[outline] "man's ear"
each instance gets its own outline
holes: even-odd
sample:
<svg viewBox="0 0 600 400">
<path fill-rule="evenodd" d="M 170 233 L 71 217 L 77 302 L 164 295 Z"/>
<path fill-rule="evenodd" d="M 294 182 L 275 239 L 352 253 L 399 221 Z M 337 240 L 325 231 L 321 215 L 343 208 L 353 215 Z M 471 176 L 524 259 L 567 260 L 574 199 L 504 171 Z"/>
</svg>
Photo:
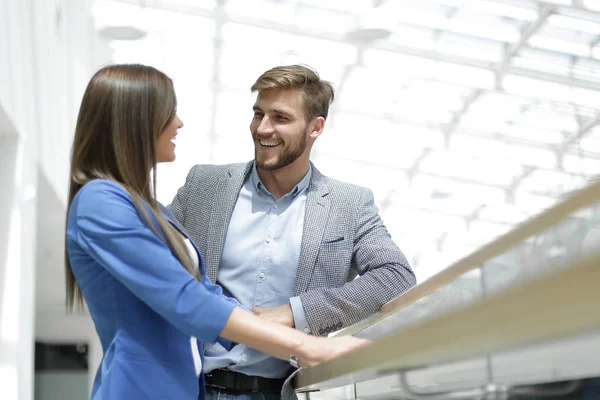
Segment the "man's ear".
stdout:
<svg viewBox="0 0 600 400">
<path fill-rule="evenodd" d="M 310 126 L 310 130 L 309 135 L 313 140 L 317 138 L 322 132 L 324 128 L 325 124 L 325 119 L 322 117 L 318 117 L 313 120 L 313 121 Z"/>
</svg>

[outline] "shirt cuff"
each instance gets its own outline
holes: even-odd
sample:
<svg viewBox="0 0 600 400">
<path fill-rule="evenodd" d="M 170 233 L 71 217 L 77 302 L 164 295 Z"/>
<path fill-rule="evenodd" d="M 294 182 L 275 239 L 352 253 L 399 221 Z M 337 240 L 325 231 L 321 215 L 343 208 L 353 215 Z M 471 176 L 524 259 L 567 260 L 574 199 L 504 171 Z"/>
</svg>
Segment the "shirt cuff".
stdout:
<svg viewBox="0 0 600 400">
<path fill-rule="evenodd" d="M 290 304 L 292 311 L 295 325 L 296 329 L 303 331 L 305 333 L 311 333 L 311 330 L 308 324 L 303 306 L 300 297 L 291 297 L 290 300 Z"/>
</svg>

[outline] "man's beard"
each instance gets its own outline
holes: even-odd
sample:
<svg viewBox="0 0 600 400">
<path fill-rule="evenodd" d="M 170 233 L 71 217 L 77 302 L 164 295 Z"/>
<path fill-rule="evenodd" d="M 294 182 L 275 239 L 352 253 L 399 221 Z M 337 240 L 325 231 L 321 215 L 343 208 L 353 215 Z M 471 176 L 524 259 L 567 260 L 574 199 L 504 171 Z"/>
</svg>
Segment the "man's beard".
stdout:
<svg viewBox="0 0 600 400">
<path fill-rule="evenodd" d="M 291 164 L 303 154 L 306 148 L 307 144 L 306 134 L 303 134 L 298 144 L 290 148 L 284 149 L 282 154 L 276 158 L 273 163 L 266 163 L 258 159 L 257 153 L 255 148 L 255 158 L 257 167 L 268 171 L 272 171 L 283 168 Z"/>
</svg>

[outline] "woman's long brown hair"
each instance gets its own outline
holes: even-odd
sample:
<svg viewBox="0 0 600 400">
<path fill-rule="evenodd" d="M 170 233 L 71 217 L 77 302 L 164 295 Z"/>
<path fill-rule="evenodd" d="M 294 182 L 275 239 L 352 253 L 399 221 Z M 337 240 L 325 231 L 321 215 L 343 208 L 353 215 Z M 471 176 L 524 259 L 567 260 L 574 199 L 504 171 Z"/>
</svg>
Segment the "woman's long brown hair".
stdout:
<svg viewBox="0 0 600 400">
<path fill-rule="evenodd" d="M 155 68 L 138 64 L 132 65 L 113 65 L 102 68 L 93 76 L 85 91 L 79 111 L 72 150 L 67 215 L 75 196 L 84 185 L 92 180 L 100 178 L 116 182 L 128 191 L 136 208 L 147 225 L 160 237 L 164 239 L 186 270 L 196 276 L 196 271 L 182 239 L 175 228 L 162 216 L 156 198 L 156 167 L 155 140 L 175 116 L 176 100 L 173 84 L 170 78 Z M 82 309 L 84 304 L 82 294 L 72 271 L 65 247 L 66 299 L 67 310 Z"/>
</svg>

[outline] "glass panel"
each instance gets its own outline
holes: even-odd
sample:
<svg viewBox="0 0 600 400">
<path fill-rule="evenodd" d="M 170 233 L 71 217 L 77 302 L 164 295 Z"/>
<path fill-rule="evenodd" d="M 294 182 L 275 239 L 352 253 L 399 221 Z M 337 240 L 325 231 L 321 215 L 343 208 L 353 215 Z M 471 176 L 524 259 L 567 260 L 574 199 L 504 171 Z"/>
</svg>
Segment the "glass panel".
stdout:
<svg viewBox="0 0 600 400">
<path fill-rule="evenodd" d="M 520 5 L 514 4 L 507 4 L 501 2 L 480 0 L 482 1 L 471 1 L 464 5 L 473 10 L 487 14 L 532 22 L 536 20 L 538 15 L 535 2 L 531 2 Z"/>
<path fill-rule="evenodd" d="M 216 0 L 205 0 L 201 1 L 193 0 L 153 0 L 157 8 L 164 7 L 171 7 L 175 8 L 179 10 L 187 10 L 185 11 L 200 9 L 211 10 L 217 7 L 218 1 Z"/>
<path fill-rule="evenodd" d="M 447 152 L 433 152 L 420 163 L 422 171 L 445 177 L 452 177 L 484 183 L 499 185 L 509 185 L 514 176 L 521 174 L 522 168 L 516 164 L 510 165 L 503 165 L 501 162 L 484 157 L 478 158 L 467 158 L 458 154 Z M 502 164 L 502 168 L 498 167 Z"/>
<path fill-rule="evenodd" d="M 591 10 L 593 10 L 600 11 L 600 0 L 583 0 L 583 6 Z"/>
<path fill-rule="evenodd" d="M 504 52 L 504 43 L 496 41 L 474 38 L 468 36 L 445 32 L 440 34 L 435 48 L 441 53 L 466 57 L 472 59 L 476 59 L 494 62 L 498 62 L 502 59 Z"/>
<path fill-rule="evenodd" d="M 404 74 L 431 79 L 436 79 L 441 81 L 469 87 L 488 89 L 494 87 L 495 81 L 495 77 L 492 71 L 481 68 L 441 61 L 437 61 L 426 58 L 404 55 L 387 51 L 372 49 L 367 49 L 364 54 L 363 60 L 366 67 L 370 67 L 387 70 L 396 74 Z"/>
<path fill-rule="evenodd" d="M 219 164 L 226 164 L 252 160 L 254 157 L 254 145 L 248 134 L 248 140 L 240 140 L 240 138 L 219 136 L 214 140 L 212 147 L 213 151 L 212 156 L 212 163 Z"/>
<path fill-rule="evenodd" d="M 372 7 L 372 0 L 355 0 L 351 1 L 343 0 L 329 0 L 325 2 L 320 0 L 299 0 L 296 2 L 303 4 L 321 8 L 345 12 L 356 13 L 368 10 Z"/>
<path fill-rule="evenodd" d="M 322 8 L 316 8 L 300 5 L 295 9 L 294 16 L 295 16 L 294 23 L 297 28 L 313 32 L 321 32 L 329 34 L 342 35 L 350 31 L 356 24 L 356 19 L 351 13 L 339 12 Z"/>
<path fill-rule="evenodd" d="M 415 26 L 431 28 L 442 30 L 448 29 L 449 23 L 448 13 L 449 9 L 446 7 L 428 4 L 413 1 L 413 2 L 406 3 L 387 2 L 389 3 L 385 11 L 396 16 L 398 22 L 404 23 Z"/>
<path fill-rule="evenodd" d="M 252 107 L 255 101 L 255 95 L 250 93 L 250 89 L 241 91 L 223 91 L 217 94 L 216 100 L 217 110 L 215 117 L 215 131 L 217 135 L 250 142 L 252 141 L 250 134 L 249 126 L 253 116 Z"/>
<path fill-rule="evenodd" d="M 600 29 L 600 22 L 592 19 L 596 16 L 593 14 L 587 13 L 583 19 L 565 15 L 555 14 L 548 17 L 547 22 L 549 26 L 577 32 L 585 32 L 596 36 Z"/>
<path fill-rule="evenodd" d="M 587 182 L 587 181 L 584 177 L 551 170 L 543 170 L 539 169 L 534 171 L 519 182 L 519 189 L 530 191 L 554 197 L 561 196 L 571 191 L 582 188 Z"/>
<path fill-rule="evenodd" d="M 598 92 L 587 90 L 589 89 L 575 88 L 564 84 L 545 81 L 540 79 L 536 79 L 508 74 L 504 79 L 503 86 L 508 93 L 523 96 L 558 102 L 568 102 L 582 105 L 583 106 L 593 106 L 594 101 L 597 101 Z"/>
<path fill-rule="evenodd" d="M 485 160 L 490 163 L 497 163 L 505 167 L 514 166 L 513 168 L 517 168 L 521 165 L 537 167 L 550 168 L 555 167 L 557 163 L 556 156 L 552 150 L 521 145 L 513 143 L 504 143 L 498 140 L 493 140 L 461 134 L 455 134 L 450 137 L 450 148 L 457 156 L 464 155 L 481 161 Z"/>
<path fill-rule="evenodd" d="M 497 204 L 495 205 L 487 205 L 482 208 L 479 213 L 479 218 L 483 220 L 494 222 L 516 224 L 521 222 L 531 216 L 532 216 L 532 213 L 526 212 L 516 205 L 514 204 Z"/>
<path fill-rule="evenodd" d="M 294 7 L 292 3 L 276 2 L 272 2 L 264 0 L 230 0 L 225 3 L 225 11 L 228 15 L 232 15 L 238 17 L 254 19 L 273 22 L 286 25 L 292 25 L 294 18 Z M 268 12 L 264 11 L 268 8 Z"/>
<path fill-rule="evenodd" d="M 534 35 L 529 40 L 529 44 L 534 47 L 577 56 L 586 57 L 590 55 L 590 50 L 588 45 L 567 40 L 558 39 L 546 36 L 538 35 Z"/>
<path fill-rule="evenodd" d="M 586 175 L 588 176 L 598 174 L 600 173 L 600 158 L 594 158 L 587 156 L 576 154 L 566 154 L 563 159 L 563 166 L 565 171 L 576 174 Z"/>
<path fill-rule="evenodd" d="M 558 130 L 551 130 L 556 128 L 547 129 L 532 127 L 533 126 L 511 124 L 507 126 L 507 127 L 499 132 L 503 135 L 518 139 L 540 143 L 556 145 L 562 143 L 564 139 L 564 134 Z"/>
<path fill-rule="evenodd" d="M 562 5 L 571 5 L 572 1 L 573 0 L 546 0 L 547 3 L 550 3 Z"/>
<path fill-rule="evenodd" d="M 449 30 L 483 38 L 512 43 L 517 42 L 520 38 L 520 25 L 516 23 L 503 18 L 477 13 L 466 9 L 462 9 L 457 12 L 451 20 L 448 26 Z"/>
<path fill-rule="evenodd" d="M 379 132 L 370 129 L 366 130 L 357 130 L 356 128 L 351 131 L 338 129 L 336 128 L 327 131 L 322 139 L 326 139 L 318 143 L 319 154 L 331 157 L 359 161 L 368 164 L 407 169 L 411 167 L 424 150 L 416 149 L 414 145 L 410 145 L 410 139 L 404 142 L 399 137 L 397 132 Z M 377 157 L 373 156 L 377 153 Z"/>
<path fill-rule="evenodd" d="M 399 24 L 397 28 L 392 33 L 388 40 L 389 44 L 406 46 L 412 48 L 430 50 L 435 49 L 438 32 L 434 29 L 432 29 L 404 24 Z"/>
<path fill-rule="evenodd" d="M 600 81 L 600 61 L 595 60 L 591 59 L 577 59 L 573 66 L 573 72 L 574 76 L 580 79 L 590 80 L 591 81 L 596 82 Z M 594 48 L 597 49 L 598 47 Z"/>
<path fill-rule="evenodd" d="M 562 64 L 555 61 L 544 60 L 540 59 L 536 59 L 525 57 L 520 56 L 516 56 L 511 59 L 510 63 L 515 66 L 525 68 L 530 70 L 534 70 L 553 73 L 566 76 L 570 74 L 572 68 L 570 64 Z"/>
</svg>

